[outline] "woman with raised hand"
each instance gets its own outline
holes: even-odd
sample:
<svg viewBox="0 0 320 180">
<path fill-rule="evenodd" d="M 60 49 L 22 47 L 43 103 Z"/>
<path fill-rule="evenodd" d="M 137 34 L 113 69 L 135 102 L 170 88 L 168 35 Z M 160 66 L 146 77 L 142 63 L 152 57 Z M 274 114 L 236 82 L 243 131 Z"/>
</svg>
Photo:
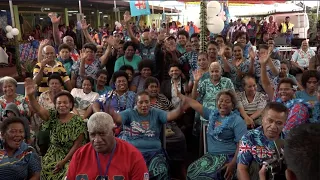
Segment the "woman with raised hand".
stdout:
<svg viewBox="0 0 320 180">
<path fill-rule="evenodd" d="M 36 86 L 32 80 L 26 80 L 25 85 L 25 91 L 30 101 L 31 106 L 42 120 L 46 121 L 41 129 L 46 130 L 50 130 L 50 145 L 48 150 L 42 160 L 43 169 L 41 173 L 41 179 L 52 180 L 62 179 L 65 177 L 68 167 L 69 161 L 71 160 L 72 156 L 77 149 L 81 146 L 85 139 L 86 128 L 84 123 L 80 116 L 76 115 L 72 112 L 74 105 L 74 101 L 73 97 L 70 93 L 66 92 L 62 92 L 56 95 L 53 100 L 55 107 L 53 110 L 49 110 L 39 105 L 34 95 L 36 91 Z"/>
<path fill-rule="evenodd" d="M 178 96 L 189 106 L 199 113 L 205 119 L 209 120 L 209 122 L 206 134 L 207 153 L 199 159 L 192 163 L 188 168 L 187 175 L 187 179 L 191 180 L 206 179 L 217 179 L 215 180 L 225 179 L 230 180 L 235 173 L 236 167 L 236 161 L 239 142 L 241 138 L 247 131 L 247 127 L 244 120 L 241 118 L 240 114 L 237 110 L 237 100 L 233 90 L 224 90 L 217 94 L 216 102 L 217 104 L 216 109 L 210 109 L 202 105 L 197 101 L 178 93 Z"/>
</svg>

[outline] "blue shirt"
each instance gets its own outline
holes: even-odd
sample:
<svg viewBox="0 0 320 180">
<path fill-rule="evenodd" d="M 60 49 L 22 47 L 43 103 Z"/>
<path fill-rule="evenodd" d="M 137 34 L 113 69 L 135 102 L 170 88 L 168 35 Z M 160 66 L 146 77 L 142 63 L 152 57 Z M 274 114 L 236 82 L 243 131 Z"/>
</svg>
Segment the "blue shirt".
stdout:
<svg viewBox="0 0 320 180">
<path fill-rule="evenodd" d="M 252 130 L 248 131 L 241 139 L 240 145 L 239 146 L 239 150 L 237 158 L 237 163 L 243 164 L 249 166 L 254 160 L 261 165 L 262 165 L 263 161 L 272 158 L 274 153 L 275 153 L 275 146 L 276 148 L 274 141 L 266 139 L 268 138 L 263 134 L 263 129 L 264 128 L 260 127 L 259 128 Z"/>
<path fill-rule="evenodd" d="M 98 93 L 100 96 L 106 94 L 110 91 L 113 89 L 109 86 L 103 86 L 105 87 L 101 90 L 99 90 L 98 91 L 97 86 L 95 83 L 94 90 L 94 91 Z"/>
<path fill-rule="evenodd" d="M 120 112 L 130 108 L 133 108 L 135 104 L 135 93 L 131 91 L 127 91 L 127 92 L 120 96 L 114 91 L 109 91 L 109 92 L 105 94 L 100 96 L 98 100 L 95 101 L 98 102 L 100 106 L 100 109 L 104 110 L 106 108 L 113 108 L 115 111 Z"/>
<path fill-rule="evenodd" d="M 122 119 L 123 129 L 122 135 L 121 133 L 120 138 L 127 141 L 133 145 L 143 153 L 148 152 L 157 151 L 161 149 L 161 145 L 160 134 L 162 130 L 163 124 L 167 123 L 167 112 L 156 108 L 151 108 L 147 116 L 143 116 L 139 115 L 137 109 L 128 109 L 120 113 Z"/>
<path fill-rule="evenodd" d="M 189 26 L 189 37 L 191 37 L 191 35 L 195 33 L 194 27 L 193 26 Z"/>
<path fill-rule="evenodd" d="M 317 100 L 317 96 L 316 95 L 312 96 L 311 96 L 307 93 L 305 92 L 307 91 L 297 91 L 295 94 L 296 98 L 299 99 L 303 99 L 305 103 L 306 102 L 309 103 L 313 106 Z"/>
<path fill-rule="evenodd" d="M 214 155 L 225 154 L 235 154 L 237 146 L 237 144 L 240 140 L 243 135 L 247 132 L 247 127 L 244 120 L 241 117 L 238 112 L 231 112 L 231 114 L 225 117 L 221 117 L 220 115 L 215 115 L 217 110 L 213 110 L 203 107 L 204 118 L 209 120 L 207 135 L 208 152 Z M 220 134 L 215 134 L 215 129 L 224 126 Z"/>
<path fill-rule="evenodd" d="M 26 179 L 30 178 L 31 175 L 35 173 L 41 172 L 41 164 L 39 156 L 35 153 L 35 150 L 31 147 L 30 147 L 24 142 L 20 145 L 19 149 L 14 153 L 12 157 L 8 156 L 5 149 L 4 149 L 2 140 L 0 140 L 0 179 L 3 180 L 13 180 Z"/>
</svg>

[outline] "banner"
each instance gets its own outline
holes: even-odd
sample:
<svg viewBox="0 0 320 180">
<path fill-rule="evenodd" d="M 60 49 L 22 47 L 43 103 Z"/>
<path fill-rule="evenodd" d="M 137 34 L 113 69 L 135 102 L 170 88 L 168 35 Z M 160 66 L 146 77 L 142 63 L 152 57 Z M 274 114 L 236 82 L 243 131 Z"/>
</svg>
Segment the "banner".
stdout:
<svg viewBox="0 0 320 180">
<path fill-rule="evenodd" d="M 131 0 L 130 3 L 130 10 L 131 16 L 136 16 L 147 15 L 151 14 L 150 12 L 150 8 L 149 4 L 147 0 Z"/>
</svg>

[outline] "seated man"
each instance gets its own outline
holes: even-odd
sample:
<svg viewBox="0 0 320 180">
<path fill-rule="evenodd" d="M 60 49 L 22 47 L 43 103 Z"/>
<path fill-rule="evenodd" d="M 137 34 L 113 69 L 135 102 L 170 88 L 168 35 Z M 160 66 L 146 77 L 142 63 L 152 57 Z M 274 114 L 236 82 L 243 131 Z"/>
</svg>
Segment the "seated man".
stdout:
<svg viewBox="0 0 320 180">
<path fill-rule="evenodd" d="M 286 174 L 286 180 L 313 180 L 320 179 L 319 162 L 320 161 L 319 156 L 320 150 L 319 152 L 320 134 L 320 124 L 304 124 L 292 129 L 286 137 L 284 144 L 284 158 L 287 165 Z M 266 180 L 265 173 L 265 166 L 263 166 L 259 173 L 260 180 Z"/>
<path fill-rule="evenodd" d="M 136 99 L 136 108 L 132 109 L 127 109 L 119 113 L 119 114 L 110 108 L 109 113 L 117 124 L 123 124 L 123 130 L 120 137 L 125 140 L 132 144 L 141 151 L 147 164 L 150 176 L 150 179 L 165 180 L 169 179 L 166 156 L 161 147 L 161 143 L 160 136 L 163 125 L 170 121 L 177 119 L 180 114 L 182 114 L 182 106 L 180 106 L 176 109 L 168 112 L 155 108 L 150 107 L 151 103 L 149 94 L 144 91 L 137 94 Z"/>
<path fill-rule="evenodd" d="M 149 179 L 148 171 L 142 155 L 137 149 L 128 143 L 114 137 L 114 124 L 111 116 L 102 112 L 97 112 L 90 117 L 87 124 L 90 139 L 90 143 L 87 144 L 78 149 L 74 154 L 70 163 L 66 179 L 71 180 L 79 179 L 83 180 L 100 179 L 113 179 L 122 180 L 126 179 L 135 180 Z"/>
<path fill-rule="evenodd" d="M 49 76 L 54 73 L 58 73 L 65 84 L 64 84 L 68 91 L 72 91 L 72 87 L 70 79 L 65 68 L 62 63 L 56 60 L 56 58 L 55 49 L 51 46 L 48 45 L 43 48 L 43 52 L 42 53 L 44 58 L 41 62 L 37 63 L 33 71 L 33 79 L 35 83 L 39 86 L 38 93 L 38 95 L 48 90 L 49 90 L 48 81 Z"/>
<path fill-rule="evenodd" d="M 238 176 L 239 180 L 259 180 L 258 174 L 260 167 L 264 161 L 272 158 L 272 156 L 275 152 L 275 142 L 282 138 L 281 133 L 285 123 L 288 116 L 288 108 L 282 104 L 276 102 L 272 102 L 267 104 L 263 112 L 262 117 L 262 126 L 256 129 L 248 131 L 241 139 L 239 147 L 239 151 L 237 159 L 237 164 Z"/>
</svg>

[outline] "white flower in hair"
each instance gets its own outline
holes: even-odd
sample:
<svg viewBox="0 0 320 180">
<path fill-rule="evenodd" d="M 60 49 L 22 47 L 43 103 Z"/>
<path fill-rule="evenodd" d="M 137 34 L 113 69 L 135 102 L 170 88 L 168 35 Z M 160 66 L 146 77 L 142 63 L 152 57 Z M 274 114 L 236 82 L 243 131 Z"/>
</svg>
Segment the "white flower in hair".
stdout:
<svg viewBox="0 0 320 180">
<path fill-rule="evenodd" d="M 298 87 L 297 85 L 293 85 L 293 90 L 297 91 Z"/>
</svg>

